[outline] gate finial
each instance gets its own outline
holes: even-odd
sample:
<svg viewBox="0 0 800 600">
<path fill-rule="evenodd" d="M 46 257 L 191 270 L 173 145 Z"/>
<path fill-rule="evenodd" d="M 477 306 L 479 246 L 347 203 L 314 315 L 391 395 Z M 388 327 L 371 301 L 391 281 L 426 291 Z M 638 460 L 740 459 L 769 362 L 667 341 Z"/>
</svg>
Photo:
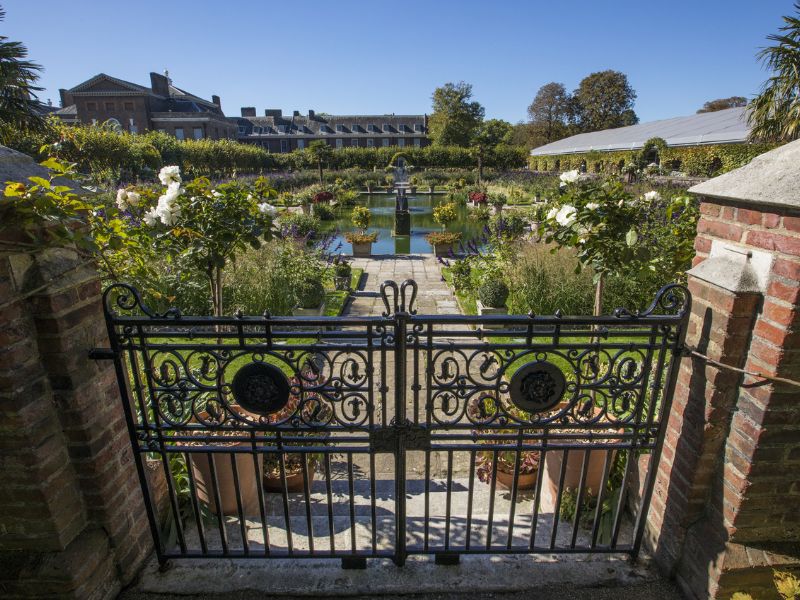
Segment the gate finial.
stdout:
<svg viewBox="0 0 800 600">
<path fill-rule="evenodd" d="M 395 281 L 389 280 L 384 281 L 380 287 L 380 292 L 382 300 L 386 309 L 382 314 L 383 317 L 389 317 L 399 312 L 416 314 L 416 310 L 413 308 L 418 290 L 418 284 L 412 279 L 407 279 L 399 286 Z M 407 303 L 406 290 L 411 289 L 410 297 Z M 388 290 L 392 291 L 390 301 Z"/>
</svg>

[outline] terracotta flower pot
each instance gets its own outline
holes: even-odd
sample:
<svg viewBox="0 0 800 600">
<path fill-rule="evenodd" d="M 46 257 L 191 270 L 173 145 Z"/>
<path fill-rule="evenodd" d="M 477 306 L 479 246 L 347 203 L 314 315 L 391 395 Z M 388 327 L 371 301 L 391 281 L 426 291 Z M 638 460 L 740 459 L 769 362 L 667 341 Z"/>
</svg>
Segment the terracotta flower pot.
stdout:
<svg viewBox="0 0 800 600">
<path fill-rule="evenodd" d="M 535 488 L 537 477 L 537 470 L 530 473 L 520 473 L 517 478 L 517 490 L 530 490 Z M 508 490 L 512 489 L 513 482 L 514 478 L 513 473 L 508 473 L 499 469 L 497 471 L 496 478 L 498 485 Z"/>
<path fill-rule="evenodd" d="M 304 491 L 303 471 L 286 475 L 286 487 L 289 493 L 296 493 Z M 284 491 L 283 481 L 280 476 L 269 475 L 265 473 L 263 480 L 263 487 L 266 492 L 281 493 Z M 309 463 L 308 476 L 309 489 L 313 483 L 315 476 L 315 471 Z"/>
<path fill-rule="evenodd" d="M 231 456 L 235 456 L 235 461 L 243 512 L 245 516 L 258 514 L 259 510 L 257 481 L 253 455 L 248 453 L 211 453 L 211 461 L 205 453 L 189 453 L 191 466 L 196 487 L 198 499 L 208 505 L 213 512 L 219 515 L 214 492 L 211 471 L 212 462 L 215 470 L 216 478 L 222 511 L 222 515 L 238 515 L 238 507 L 235 482 Z M 258 456 L 258 469 L 261 470 L 262 459 Z M 244 446 L 248 444 L 236 444 L 233 446 Z"/>
</svg>

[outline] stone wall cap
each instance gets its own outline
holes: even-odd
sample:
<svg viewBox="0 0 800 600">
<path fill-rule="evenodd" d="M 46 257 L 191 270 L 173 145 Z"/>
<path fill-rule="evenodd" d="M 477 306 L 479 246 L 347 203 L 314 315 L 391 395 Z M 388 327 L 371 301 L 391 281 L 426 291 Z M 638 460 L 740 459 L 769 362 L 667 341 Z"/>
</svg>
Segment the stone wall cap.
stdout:
<svg viewBox="0 0 800 600">
<path fill-rule="evenodd" d="M 800 139 L 772 150 L 756 157 L 749 164 L 689 188 L 689 192 L 705 197 L 758 205 L 800 209 Z"/>
</svg>

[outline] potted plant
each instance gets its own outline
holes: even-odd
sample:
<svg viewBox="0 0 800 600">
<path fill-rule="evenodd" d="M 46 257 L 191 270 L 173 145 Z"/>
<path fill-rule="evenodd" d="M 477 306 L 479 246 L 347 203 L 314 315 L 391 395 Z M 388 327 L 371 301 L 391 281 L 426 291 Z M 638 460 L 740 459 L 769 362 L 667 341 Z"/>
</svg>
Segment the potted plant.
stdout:
<svg viewBox="0 0 800 600">
<path fill-rule="evenodd" d="M 350 263 L 344 260 L 338 260 L 334 266 L 334 286 L 337 291 L 349 291 L 351 286 L 352 269 Z"/>
<path fill-rule="evenodd" d="M 417 177 L 415 176 L 411 176 L 408 181 L 409 185 L 409 193 L 413 195 L 416 194 L 417 188 L 419 181 Z"/>
<path fill-rule="evenodd" d="M 305 276 L 298 284 L 296 290 L 298 305 L 293 311 L 293 316 L 320 316 L 324 313 L 325 305 L 325 292 L 321 277 L 316 274 Z"/>
<path fill-rule="evenodd" d="M 487 484 L 491 484 L 493 476 L 499 486 L 506 489 L 511 490 L 514 483 L 514 474 L 517 473 L 516 484 L 517 491 L 535 489 L 540 462 L 540 452 L 536 450 L 496 450 L 496 461 L 494 449 L 479 450 L 476 454 L 476 473 L 480 481 Z M 485 418 L 493 418 L 497 412 L 497 408 L 493 399 L 485 397 L 469 405 L 468 410 L 472 419 L 477 422 L 481 422 L 481 415 Z M 480 443 L 489 446 L 505 443 L 501 440 L 489 440 L 481 437 L 481 431 L 475 431 L 476 436 Z M 510 405 L 505 410 L 512 415 L 522 419 L 526 418 L 525 413 Z M 517 435 L 517 431 L 513 429 L 492 429 L 491 434 L 500 434 Z M 483 404 L 482 408 L 479 403 Z"/>
<path fill-rule="evenodd" d="M 314 452 L 268 452 L 264 454 L 263 477 L 262 485 L 266 492 L 284 493 L 284 477 L 286 491 L 291 493 L 304 492 L 306 479 L 310 490 L 316 474 L 316 470 L 322 459 L 322 454 Z M 316 394 L 307 394 L 301 410 L 303 422 L 324 424 L 332 417 L 329 404 L 320 401 Z M 267 422 L 271 424 L 286 422 L 295 416 L 300 400 L 299 394 L 292 394 L 286 406 L 279 412 L 267 417 Z M 330 434 L 323 430 L 301 430 L 288 432 L 291 437 L 309 438 L 308 445 L 318 446 L 326 443 L 319 438 L 325 438 Z M 315 381 L 312 372 L 306 369 L 301 377 L 294 377 L 289 381 L 293 389 L 302 388 L 302 381 Z M 288 442 L 284 445 L 302 445 L 302 442 Z"/>
<path fill-rule="evenodd" d="M 393 191 L 394 187 L 394 177 L 391 175 L 386 175 L 384 179 L 386 187 L 386 191 L 387 193 L 391 193 Z"/>
<path fill-rule="evenodd" d="M 366 233 L 371 220 L 371 211 L 366 207 L 362 206 L 358 206 L 353 209 L 351 220 L 352 224 L 360 229 L 359 233 L 348 232 L 345 236 L 347 242 L 353 245 L 353 257 L 370 257 L 372 244 L 377 240 L 377 233 Z"/>
<path fill-rule="evenodd" d="M 447 257 L 453 255 L 453 245 L 461 240 L 462 234 L 459 232 L 448 232 L 432 232 L 426 235 L 426 239 L 433 248 L 435 257 Z"/>
<path fill-rule="evenodd" d="M 311 198 L 312 214 L 313 214 L 323 220 L 329 220 L 325 218 L 325 214 L 332 214 L 328 206 L 330 202 L 334 197 L 333 193 L 326 190 L 315 192 Z"/>
<path fill-rule="evenodd" d="M 254 459 L 254 455 L 249 453 L 217 452 L 208 454 L 203 452 L 188 452 L 189 460 L 195 482 L 197 497 L 213 513 L 219 516 L 238 515 L 237 489 L 231 457 L 233 455 L 238 479 L 238 490 L 244 515 L 257 514 L 259 505 L 258 498 L 258 483 L 255 477 L 254 460 L 261 462 L 261 458 Z M 199 429 L 192 432 L 196 435 L 206 435 L 215 439 L 212 443 L 215 447 L 250 447 L 250 442 L 234 441 L 224 441 L 226 437 L 242 436 L 242 430 L 224 429 Z M 214 469 L 221 510 L 218 511 L 212 475 L 212 464 Z M 198 413 L 198 420 L 202 423 L 212 420 L 206 411 Z M 196 445 L 204 445 L 207 443 L 198 441 Z"/>
<path fill-rule="evenodd" d="M 490 201 L 493 207 L 494 211 L 496 215 L 500 214 L 504 205 L 507 203 L 507 199 L 506 194 L 498 193 L 494 194 L 490 197 Z"/>
<path fill-rule="evenodd" d="M 488 197 L 486 193 L 482 191 L 471 191 L 468 195 L 468 199 L 475 207 L 486 204 L 488 200 Z"/>
<path fill-rule="evenodd" d="M 452 202 L 448 202 L 450 203 L 440 204 L 433 208 L 433 220 L 442 227 L 444 231 L 448 225 L 457 219 L 456 205 Z"/>
<path fill-rule="evenodd" d="M 477 307 L 479 315 L 503 315 L 508 314 L 506 303 L 509 293 L 507 285 L 498 277 L 494 276 L 490 276 L 478 287 L 477 294 Z"/>
</svg>

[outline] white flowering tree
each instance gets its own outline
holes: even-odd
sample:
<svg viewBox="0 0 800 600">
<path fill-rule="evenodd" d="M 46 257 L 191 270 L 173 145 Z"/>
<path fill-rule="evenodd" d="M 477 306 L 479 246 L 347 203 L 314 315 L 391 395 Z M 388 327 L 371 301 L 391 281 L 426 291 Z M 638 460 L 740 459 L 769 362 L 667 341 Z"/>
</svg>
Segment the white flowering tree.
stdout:
<svg viewBox="0 0 800 600">
<path fill-rule="evenodd" d="M 155 251 L 183 259 L 207 277 L 215 316 L 222 316 L 222 297 L 223 269 L 242 251 L 249 247 L 259 249 L 262 240 L 271 238 L 276 209 L 265 200 L 275 195 L 275 190 L 263 181 L 252 190 L 236 182 L 213 186 L 206 177 L 198 178 L 184 185 L 177 165 L 161 168 L 159 178 L 164 187 L 160 193 L 145 189 L 118 189 L 116 203 L 118 209 L 130 215 L 131 228 L 140 230 L 141 234 L 150 238 Z"/>
<path fill-rule="evenodd" d="M 690 197 L 678 196 L 665 202 L 657 191 L 652 191 L 638 197 L 626 191 L 624 185 L 618 181 L 600 181 L 582 178 L 577 171 L 568 171 L 560 176 L 560 194 L 557 199 L 550 202 L 550 208 L 540 226 L 540 234 L 545 242 L 576 250 L 579 263 L 575 271 L 588 267 L 592 270 L 596 289 L 594 308 L 595 315 L 601 314 L 605 281 L 611 273 L 634 277 L 644 270 L 664 272 L 669 279 L 693 257 L 694 229 L 697 217 L 697 206 Z M 667 216 L 654 218 L 656 212 Z"/>
</svg>

